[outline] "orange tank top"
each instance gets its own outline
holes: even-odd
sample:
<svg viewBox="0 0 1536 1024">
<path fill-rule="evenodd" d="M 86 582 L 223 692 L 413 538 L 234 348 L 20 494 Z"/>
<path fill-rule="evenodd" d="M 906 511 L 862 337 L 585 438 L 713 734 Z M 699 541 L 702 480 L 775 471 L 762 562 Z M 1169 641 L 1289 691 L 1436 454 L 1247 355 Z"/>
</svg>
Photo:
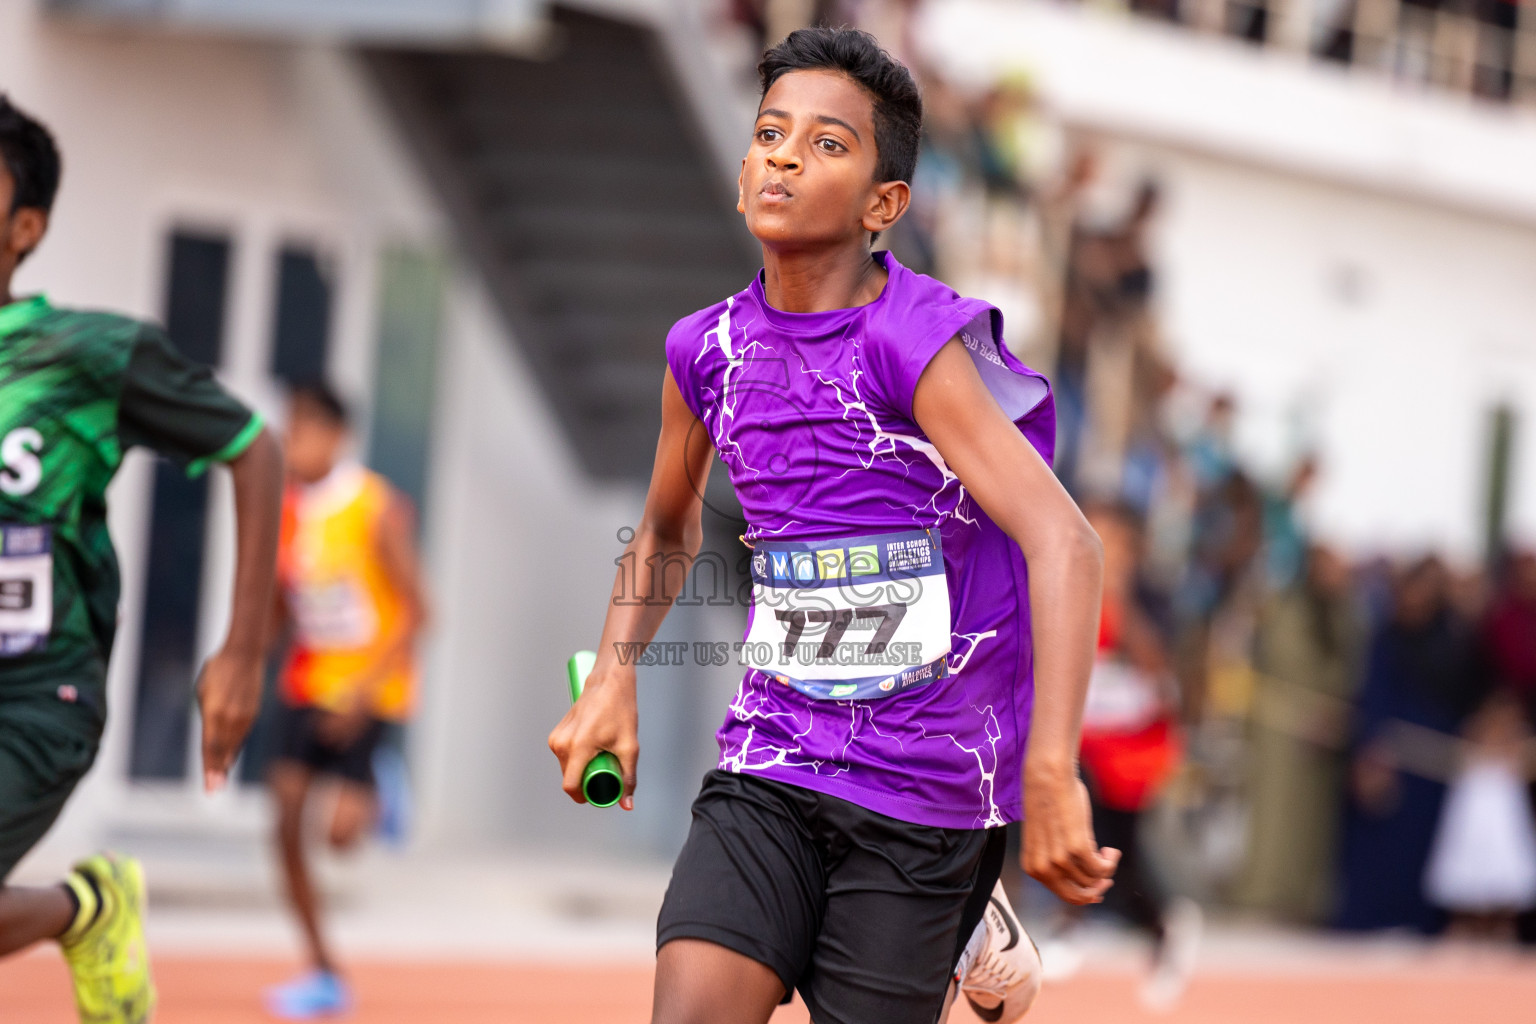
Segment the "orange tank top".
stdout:
<svg viewBox="0 0 1536 1024">
<path fill-rule="evenodd" d="M 390 582 L 377 552 L 378 524 L 388 508 L 393 492 L 385 479 L 357 464 L 342 464 L 315 486 L 288 488 L 285 497 L 278 570 L 293 626 L 292 642 L 283 677 L 283 693 L 290 704 L 345 710 L 378 662 L 405 612 L 405 601 Z M 390 666 L 372 701 L 371 712 L 380 719 L 399 721 L 409 714 L 414 700 L 416 673 L 413 656 L 407 653 Z"/>
</svg>

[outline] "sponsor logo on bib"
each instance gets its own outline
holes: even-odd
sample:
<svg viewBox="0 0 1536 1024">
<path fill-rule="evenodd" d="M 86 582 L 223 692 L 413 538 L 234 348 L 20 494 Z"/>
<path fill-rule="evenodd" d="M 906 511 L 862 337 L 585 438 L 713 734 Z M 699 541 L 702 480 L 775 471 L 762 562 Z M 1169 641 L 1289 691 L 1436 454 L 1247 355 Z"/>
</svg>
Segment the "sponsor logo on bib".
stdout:
<svg viewBox="0 0 1536 1024">
<path fill-rule="evenodd" d="M 878 545 L 861 545 L 848 547 L 848 573 L 853 576 L 879 574 L 880 570 L 880 562 Z"/>
</svg>

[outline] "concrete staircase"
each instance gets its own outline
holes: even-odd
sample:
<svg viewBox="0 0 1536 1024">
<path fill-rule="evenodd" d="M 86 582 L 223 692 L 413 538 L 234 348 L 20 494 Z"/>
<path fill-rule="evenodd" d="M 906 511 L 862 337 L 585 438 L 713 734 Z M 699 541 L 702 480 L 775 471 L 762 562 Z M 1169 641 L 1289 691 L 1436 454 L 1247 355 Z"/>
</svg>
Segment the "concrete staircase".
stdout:
<svg viewBox="0 0 1536 1024">
<path fill-rule="evenodd" d="M 758 266 L 755 248 L 734 211 L 734 198 L 671 71 L 660 42 L 648 28 L 586 13 L 555 9 L 549 43 L 541 60 L 477 50 L 366 47 L 363 54 L 450 216 L 465 251 L 475 260 L 585 468 L 599 479 L 648 479 L 657 434 L 666 331 L 677 318 L 741 289 Z"/>
</svg>

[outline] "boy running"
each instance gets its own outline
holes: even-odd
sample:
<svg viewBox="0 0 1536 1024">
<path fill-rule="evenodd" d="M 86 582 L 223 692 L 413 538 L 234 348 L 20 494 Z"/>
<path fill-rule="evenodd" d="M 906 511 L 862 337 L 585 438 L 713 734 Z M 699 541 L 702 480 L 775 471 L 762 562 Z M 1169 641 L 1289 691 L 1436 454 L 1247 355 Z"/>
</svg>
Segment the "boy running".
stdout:
<svg viewBox="0 0 1536 1024">
<path fill-rule="evenodd" d="M 411 504 L 382 477 L 346 456 L 350 440 L 346 407 L 327 386 L 315 384 L 294 389 L 284 450 L 291 479 L 285 501 L 279 560 L 279 619 L 292 625 L 292 639 L 282 677 L 282 706 L 277 725 L 277 749 L 268 777 L 276 808 L 276 843 L 292 906 L 302 928 L 311 970 L 267 994 L 268 1009 L 284 1019 L 304 1020 L 347 1012 L 353 1000 L 321 931 L 319 903 L 310 878 L 303 841 L 305 807 L 317 776 L 338 783 L 327 839 L 338 850 L 352 848 L 374 821 L 377 809 L 373 757 L 388 723 L 402 721 L 412 708 L 416 677 L 413 648 L 426 617 L 426 603 L 419 572 Z"/>
<path fill-rule="evenodd" d="M 106 714 L 106 679 L 119 599 L 118 566 L 107 527 L 105 491 L 129 447 L 146 445 L 198 474 L 214 463 L 228 463 L 233 475 L 238 533 L 230 627 L 222 647 L 204 666 L 199 684 L 205 786 L 221 787 L 257 710 L 261 688 L 263 626 L 271 600 L 282 475 L 280 453 L 258 416 L 222 390 L 206 368 L 190 363 L 152 326 L 114 315 L 54 309 L 42 296 L 16 300 L 9 289 L 15 269 L 43 238 L 60 178 L 60 159 L 47 129 L 0 97 L 0 524 L 0 957 L 47 939 L 58 939 L 71 970 L 80 1019 L 91 1024 L 137 1024 L 148 1019 L 154 999 L 142 929 L 143 878 L 135 860 L 101 854 L 80 862 L 59 886 L 20 889 L 3 883 L 17 862 L 41 839 L 94 759 Z"/>
<path fill-rule="evenodd" d="M 625 774 L 624 808 L 632 808 L 637 762 L 635 670 L 616 656 L 617 644 L 651 641 L 682 581 L 663 567 L 700 547 L 701 482 L 718 450 L 747 515 L 754 602 L 741 654 L 749 666 L 720 733 L 721 765 L 706 777 L 659 919 L 654 1023 L 762 1022 L 797 988 L 818 1024 L 931 1024 L 944 1014 L 954 967 L 988 905 L 1001 865 L 1004 824 L 1025 817 L 1025 869 L 1070 903 L 1096 902 L 1110 886 L 1117 855 L 1093 842 L 1086 792 L 1075 771 L 1079 722 L 1095 644 L 1102 566 L 1100 543 L 1049 468 L 1055 420 L 1048 384 L 1008 352 L 997 310 L 908 270 L 870 244 L 905 214 L 920 136 L 921 102 L 911 75 L 863 32 L 799 30 L 766 54 L 759 68 L 764 94 L 739 181 L 738 208 L 763 249 L 764 269 L 746 290 L 678 322 L 667 337 L 662 429 L 644 514 L 631 546 L 646 601 L 636 603 L 618 578 L 594 668 L 582 696 L 550 736 L 567 793 L 579 802 L 582 766 L 600 749 L 616 754 Z"/>
</svg>

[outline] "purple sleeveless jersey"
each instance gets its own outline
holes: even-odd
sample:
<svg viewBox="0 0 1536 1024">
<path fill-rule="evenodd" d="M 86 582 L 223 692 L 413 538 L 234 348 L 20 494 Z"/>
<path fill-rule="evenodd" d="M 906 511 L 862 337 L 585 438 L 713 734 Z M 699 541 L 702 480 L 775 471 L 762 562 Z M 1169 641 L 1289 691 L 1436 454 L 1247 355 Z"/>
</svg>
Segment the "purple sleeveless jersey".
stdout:
<svg viewBox="0 0 1536 1024">
<path fill-rule="evenodd" d="M 914 422 L 911 403 L 920 374 L 945 342 L 959 335 L 998 403 L 1048 462 L 1054 452 L 1055 414 L 1048 383 L 1003 346 L 1001 315 L 984 301 L 964 298 L 930 277 L 913 273 L 882 252 L 889 279 L 879 298 L 864 307 L 811 314 L 786 313 L 768 306 L 760 275 L 745 291 L 677 322 L 666 340 L 667 362 L 686 402 L 710 433 L 743 506 L 754 548 L 754 575 L 773 573 L 762 554 L 794 541 L 813 547 L 851 538 L 821 572 L 858 573 L 858 552 L 871 552 L 871 572 L 894 567 L 902 541 L 863 546 L 867 538 L 937 530 L 948 597 L 948 651 L 929 681 L 870 698 L 842 700 L 809 696 L 769 671 L 749 667 L 718 736 L 723 770 L 760 776 L 836 796 L 906 822 L 954 828 L 992 827 L 1020 818 L 1022 757 L 1034 691 L 1026 571 L 1019 547 L 981 510 Z"/>
</svg>

